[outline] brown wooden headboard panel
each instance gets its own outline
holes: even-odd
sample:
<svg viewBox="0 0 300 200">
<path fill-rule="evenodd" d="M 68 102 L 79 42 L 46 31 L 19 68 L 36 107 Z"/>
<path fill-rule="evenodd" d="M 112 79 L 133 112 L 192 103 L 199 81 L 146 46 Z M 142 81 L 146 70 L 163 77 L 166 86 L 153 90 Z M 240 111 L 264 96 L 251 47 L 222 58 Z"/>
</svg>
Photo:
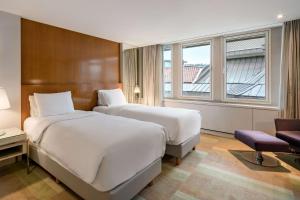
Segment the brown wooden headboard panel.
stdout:
<svg viewBox="0 0 300 200">
<path fill-rule="evenodd" d="M 21 79 L 22 87 L 21 91 L 22 103 L 22 126 L 24 121 L 30 114 L 28 96 L 35 92 L 46 93 L 68 91 L 72 91 L 73 100 L 76 109 L 87 110 L 91 110 L 96 104 L 97 100 L 96 89 L 109 89 L 121 87 L 120 80 L 120 43 L 115 42 L 98 38 L 48 25 L 32 21 L 25 19 L 21 19 Z"/>
</svg>

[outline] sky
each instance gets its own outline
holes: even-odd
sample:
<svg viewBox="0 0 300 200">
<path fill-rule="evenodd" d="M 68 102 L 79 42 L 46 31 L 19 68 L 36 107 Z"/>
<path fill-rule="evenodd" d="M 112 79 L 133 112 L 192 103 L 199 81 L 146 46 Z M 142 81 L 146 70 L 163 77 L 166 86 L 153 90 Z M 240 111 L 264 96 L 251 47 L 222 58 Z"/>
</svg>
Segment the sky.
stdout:
<svg viewBox="0 0 300 200">
<path fill-rule="evenodd" d="M 183 48 L 183 60 L 186 61 L 187 64 L 210 64 L 210 55 L 211 51 L 210 49 L 210 45 L 207 45 L 203 46 L 199 46 L 187 48 Z M 171 60 L 171 51 L 164 51 L 164 60 Z"/>
</svg>

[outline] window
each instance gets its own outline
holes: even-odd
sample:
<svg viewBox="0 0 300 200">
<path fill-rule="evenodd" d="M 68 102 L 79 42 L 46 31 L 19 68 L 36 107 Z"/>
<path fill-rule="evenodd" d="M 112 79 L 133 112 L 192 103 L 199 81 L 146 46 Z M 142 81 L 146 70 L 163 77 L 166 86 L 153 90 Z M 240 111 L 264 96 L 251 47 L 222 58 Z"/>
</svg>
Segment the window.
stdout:
<svg viewBox="0 0 300 200">
<path fill-rule="evenodd" d="M 210 97 L 211 95 L 211 46 L 209 41 L 205 43 L 189 45 L 183 45 L 182 50 L 182 71 L 181 69 L 182 75 L 182 96 L 187 96 L 191 97 L 195 96 Z"/>
<path fill-rule="evenodd" d="M 164 97 L 172 97 L 172 51 L 171 46 L 164 46 L 163 51 L 163 85 Z"/>
<path fill-rule="evenodd" d="M 225 84 L 226 90 L 225 98 L 227 99 L 242 100 L 240 99 L 249 100 L 256 100 L 267 101 L 267 89 L 266 85 L 267 81 L 267 67 L 266 63 L 267 59 L 267 32 L 262 33 L 254 34 L 246 36 L 238 37 L 225 38 L 225 61 L 226 65 L 225 74 Z"/>
<path fill-rule="evenodd" d="M 275 76 L 274 80 L 280 76 L 279 59 L 272 61 L 272 69 L 269 60 L 270 60 L 271 36 L 273 29 L 262 30 L 227 36 L 219 36 L 191 41 L 182 43 L 177 43 L 165 45 L 163 49 L 163 77 L 164 97 L 185 100 L 203 100 L 215 102 L 222 102 L 241 103 L 250 105 L 253 104 L 277 105 L 280 99 L 275 99 L 279 85 L 276 81 L 272 81 L 273 85 L 271 85 L 271 75 Z M 280 45 L 280 41 L 275 41 L 275 47 L 272 47 L 277 56 L 281 51 L 276 46 Z M 280 29 L 273 30 L 280 35 Z M 212 66 L 213 62 L 216 65 Z"/>
</svg>

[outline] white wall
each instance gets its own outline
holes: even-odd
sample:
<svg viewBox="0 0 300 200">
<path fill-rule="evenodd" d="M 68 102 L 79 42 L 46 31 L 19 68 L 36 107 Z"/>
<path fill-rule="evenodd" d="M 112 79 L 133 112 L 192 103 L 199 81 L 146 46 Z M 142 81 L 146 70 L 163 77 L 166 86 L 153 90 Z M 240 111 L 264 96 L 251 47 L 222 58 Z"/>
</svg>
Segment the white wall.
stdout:
<svg viewBox="0 0 300 200">
<path fill-rule="evenodd" d="M 0 87 L 4 87 L 6 89 L 11 106 L 11 109 L 7 110 L 0 110 L 0 129 L 5 128 L 16 127 L 20 127 L 21 119 L 21 44 L 20 21 L 20 17 L 15 15 L 10 14 L 0 11 Z"/>
<path fill-rule="evenodd" d="M 272 107 L 268 108 L 256 107 L 252 107 L 244 105 L 239 105 L 219 103 L 197 102 L 188 101 L 170 100 L 165 100 L 163 105 L 170 107 L 179 107 L 198 110 L 201 112 L 202 118 L 202 128 L 214 131 L 229 133 L 234 133 L 235 130 L 240 129 L 255 130 L 259 130 L 264 131 L 271 134 L 275 133 L 274 119 L 278 117 L 279 113 L 277 109 Z"/>
</svg>

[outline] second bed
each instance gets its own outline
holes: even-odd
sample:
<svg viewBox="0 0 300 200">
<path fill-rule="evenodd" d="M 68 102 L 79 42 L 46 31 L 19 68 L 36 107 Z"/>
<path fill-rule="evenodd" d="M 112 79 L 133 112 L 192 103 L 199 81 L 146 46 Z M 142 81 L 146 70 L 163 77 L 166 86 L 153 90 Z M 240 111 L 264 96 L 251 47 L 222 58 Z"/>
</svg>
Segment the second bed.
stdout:
<svg viewBox="0 0 300 200">
<path fill-rule="evenodd" d="M 103 104 L 100 106 L 96 106 L 93 110 L 97 112 L 104 113 L 110 115 L 120 116 L 124 117 L 131 118 L 143 121 L 152 122 L 164 126 L 167 141 L 166 150 L 166 154 L 176 157 L 176 164 L 179 164 L 182 158 L 189 152 L 199 143 L 200 139 L 201 119 L 201 115 L 199 111 L 187 109 L 164 107 L 157 107 L 149 106 L 138 104 L 128 104 L 125 99 L 124 95 L 120 89 L 113 90 L 99 90 L 98 95 L 98 104 Z"/>
</svg>

